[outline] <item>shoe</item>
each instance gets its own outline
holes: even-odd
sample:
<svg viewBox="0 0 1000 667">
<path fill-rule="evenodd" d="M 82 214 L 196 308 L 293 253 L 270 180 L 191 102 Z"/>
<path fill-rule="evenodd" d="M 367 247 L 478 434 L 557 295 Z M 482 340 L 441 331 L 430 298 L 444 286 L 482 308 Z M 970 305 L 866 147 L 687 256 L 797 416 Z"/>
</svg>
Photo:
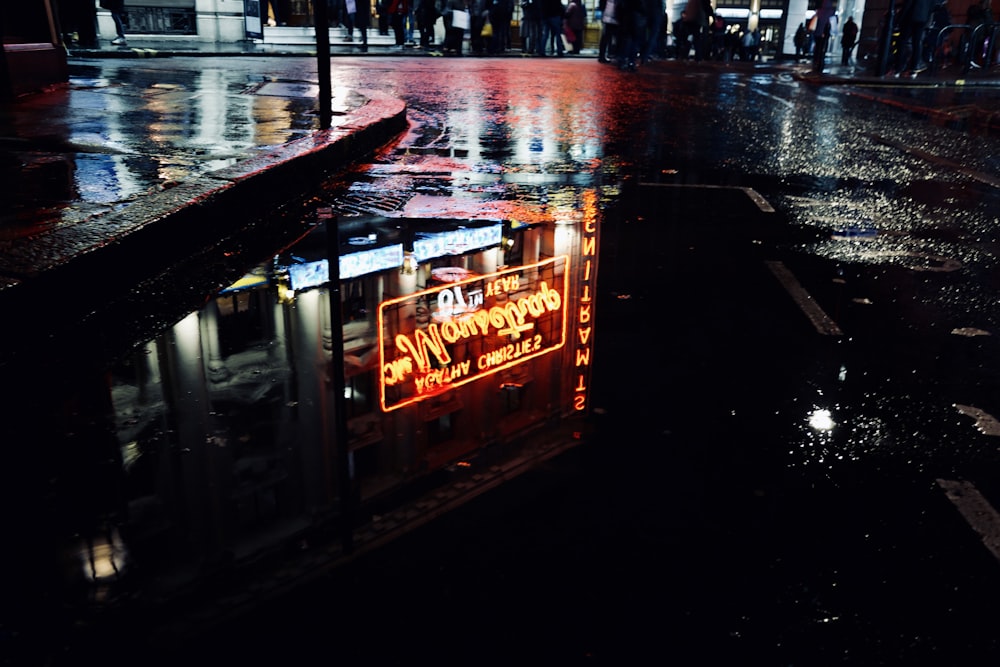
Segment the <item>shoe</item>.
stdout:
<svg viewBox="0 0 1000 667">
<path fill-rule="evenodd" d="M 112 46 L 113 45 L 120 46 L 126 46 L 127 42 L 125 38 L 123 37 L 117 37 L 111 41 Z"/>
<path fill-rule="evenodd" d="M 925 63 L 920 63 L 914 67 L 912 71 L 912 75 L 916 76 L 915 75 L 928 69 L 928 65 Z"/>
<path fill-rule="evenodd" d="M 349 34 L 345 36 L 345 41 L 348 42 L 353 42 L 353 36 Z"/>
<path fill-rule="evenodd" d="M 598 60 L 599 63 L 601 63 L 605 64 L 610 62 L 607 58 L 601 57 L 599 57 Z"/>
</svg>

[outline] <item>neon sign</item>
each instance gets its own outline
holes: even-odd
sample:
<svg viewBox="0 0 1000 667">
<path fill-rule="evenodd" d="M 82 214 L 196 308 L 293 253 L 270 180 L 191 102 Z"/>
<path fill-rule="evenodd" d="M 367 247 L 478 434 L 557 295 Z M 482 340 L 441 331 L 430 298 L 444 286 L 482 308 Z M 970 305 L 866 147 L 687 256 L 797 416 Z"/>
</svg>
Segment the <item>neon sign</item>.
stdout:
<svg viewBox="0 0 1000 667">
<path fill-rule="evenodd" d="M 576 370 L 576 381 L 573 398 L 573 408 L 577 411 L 585 410 L 588 402 L 590 357 L 593 343 L 593 301 L 591 289 L 596 283 L 596 272 L 598 228 L 596 214 L 597 207 L 593 193 L 588 193 L 584 207 L 583 232 L 581 241 L 580 258 L 582 268 L 579 287 L 575 335 L 574 366 Z"/>
<path fill-rule="evenodd" d="M 530 265 L 518 267 L 483 276 L 476 276 L 380 303 L 378 314 L 381 407 L 388 412 L 562 348 L 567 338 L 566 292 L 569 270 L 569 257 L 561 256 Z"/>
</svg>

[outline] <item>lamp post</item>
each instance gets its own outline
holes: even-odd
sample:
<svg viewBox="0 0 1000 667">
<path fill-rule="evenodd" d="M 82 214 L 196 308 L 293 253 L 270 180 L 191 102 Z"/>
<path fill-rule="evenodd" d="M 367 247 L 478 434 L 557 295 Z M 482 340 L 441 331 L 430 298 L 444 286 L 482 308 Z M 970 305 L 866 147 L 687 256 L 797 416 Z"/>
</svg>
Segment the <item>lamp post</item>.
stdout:
<svg viewBox="0 0 1000 667">
<path fill-rule="evenodd" d="M 332 121 L 332 95 L 329 28 L 327 0 L 313 0 L 313 9 L 317 55 L 317 67 L 319 91 L 320 129 L 325 130 L 330 128 Z"/>
</svg>

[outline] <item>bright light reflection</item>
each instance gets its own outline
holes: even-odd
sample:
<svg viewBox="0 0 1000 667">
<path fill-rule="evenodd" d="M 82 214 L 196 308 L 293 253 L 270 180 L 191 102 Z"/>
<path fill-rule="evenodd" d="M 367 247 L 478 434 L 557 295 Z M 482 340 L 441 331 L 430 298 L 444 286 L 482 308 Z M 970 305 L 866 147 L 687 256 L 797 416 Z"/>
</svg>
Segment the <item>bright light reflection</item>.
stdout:
<svg viewBox="0 0 1000 667">
<path fill-rule="evenodd" d="M 835 425 L 830 411 L 825 409 L 815 409 L 809 418 L 809 423 L 812 428 L 818 431 L 831 431 Z"/>
</svg>

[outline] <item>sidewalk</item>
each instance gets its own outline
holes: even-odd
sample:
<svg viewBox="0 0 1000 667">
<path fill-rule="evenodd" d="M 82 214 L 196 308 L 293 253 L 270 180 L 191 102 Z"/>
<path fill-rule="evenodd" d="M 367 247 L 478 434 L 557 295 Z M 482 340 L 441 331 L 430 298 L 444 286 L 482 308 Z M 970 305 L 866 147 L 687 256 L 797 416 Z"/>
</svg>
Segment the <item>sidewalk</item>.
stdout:
<svg viewBox="0 0 1000 667">
<path fill-rule="evenodd" d="M 88 60 L 71 59 L 69 84 L 0 106 L 0 174 L 9 189 L 0 207 L 0 306 L 8 312 L 33 313 L 18 326 L 0 329 L 0 369 L 7 373 L 32 340 L 49 337 L 60 320 L 82 315 L 105 290 L 133 285 L 172 257 L 183 257 L 228 235 L 265 207 L 291 199 L 348 164 L 370 154 L 407 128 L 405 103 L 373 91 L 335 90 L 331 128 L 320 131 L 314 92 L 310 98 L 307 82 L 246 82 L 248 77 L 204 77 L 204 64 L 159 70 L 145 76 L 108 59 Z M 57 292 L 63 305 L 58 310 L 40 307 Z"/>
</svg>

